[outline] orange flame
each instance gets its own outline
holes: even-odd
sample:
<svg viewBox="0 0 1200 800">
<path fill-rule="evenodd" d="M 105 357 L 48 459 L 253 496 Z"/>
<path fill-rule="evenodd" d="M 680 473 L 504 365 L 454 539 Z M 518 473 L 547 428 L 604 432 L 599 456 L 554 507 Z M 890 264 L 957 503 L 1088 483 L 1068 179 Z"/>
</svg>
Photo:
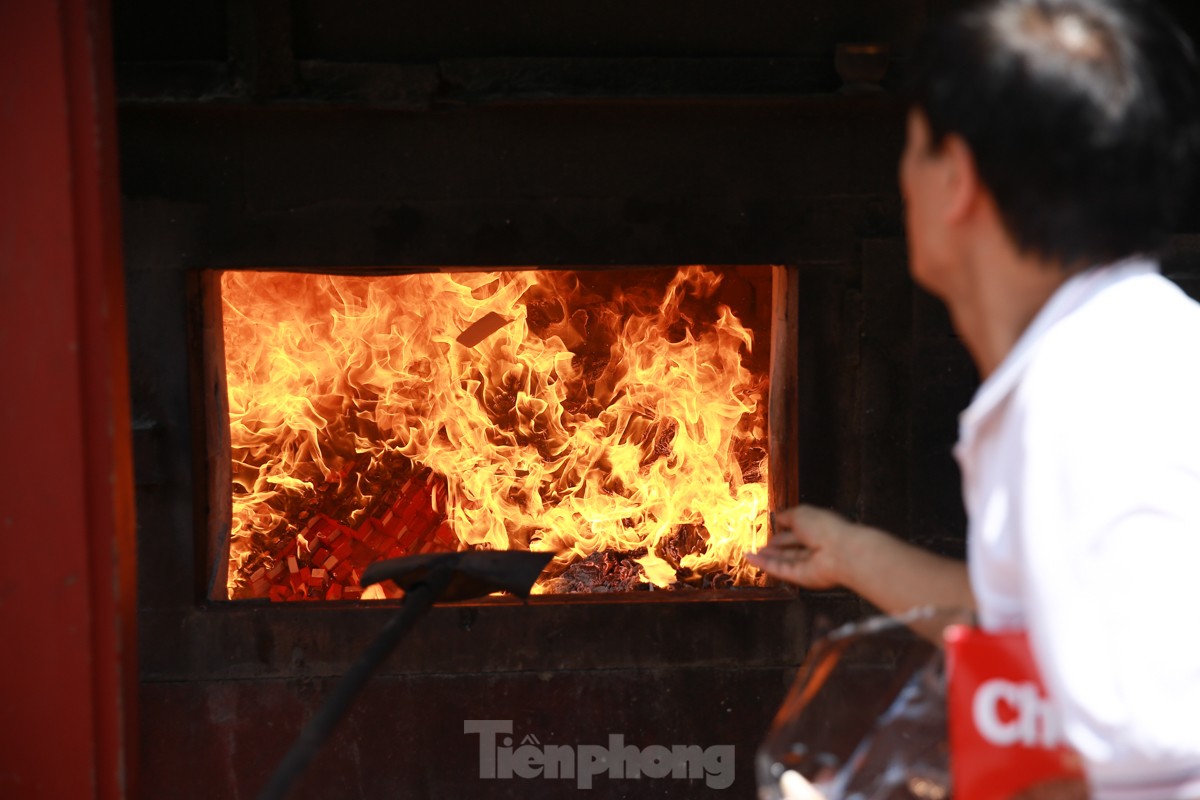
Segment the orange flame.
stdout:
<svg viewBox="0 0 1200 800">
<path fill-rule="evenodd" d="M 402 457 L 411 475 L 431 474 L 446 483 L 430 500 L 460 547 L 556 551 L 555 575 L 595 552 L 628 553 L 648 583 L 667 588 L 682 574 L 724 572 L 734 584 L 756 583 L 757 575 L 741 557 L 765 542 L 767 521 L 765 378 L 747 366 L 755 338 L 728 306 L 716 302 L 722 274 L 693 265 L 652 287 L 651 271 L 604 296 L 583 273 L 535 271 L 439 273 L 370 277 L 239 271 L 223 273 L 224 332 L 234 481 L 229 590 L 232 597 L 262 594 L 291 551 L 276 549 L 311 527 L 312 496 L 333 487 L 351 502 L 340 510 L 350 532 L 389 485 L 363 478 Z M 666 558 L 663 547 L 686 526 L 692 542 Z M 556 590 L 555 579 L 544 579 L 538 590 Z"/>
</svg>

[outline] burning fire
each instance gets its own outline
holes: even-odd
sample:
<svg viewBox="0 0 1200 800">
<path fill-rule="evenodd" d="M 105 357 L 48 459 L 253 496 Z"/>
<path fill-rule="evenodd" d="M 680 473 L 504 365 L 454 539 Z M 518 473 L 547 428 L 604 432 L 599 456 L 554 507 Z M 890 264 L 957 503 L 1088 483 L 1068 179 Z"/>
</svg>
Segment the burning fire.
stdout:
<svg viewBox="0 0 1200 800">
<path fill-rule="evenodd" d="M 692 265 L 675 271 L 623 272 L 620 285 L 592 273 L 535 271 L 438 273 L 375 277 L 236 271 L 222 275 L 224 338 L 233 464 L 233 508 L 228 589 L 231 597 L 269 596 L 275 600 L 357 597 L 360 570 L 374 559 L 439 549 L 531 549 L 559 553 L 536 591 L 581 591 L 755 584 L 759 576 L 741 557 L 765 542 L 767 527 L 765 376 L 751 369 L 754 336 L 719 296 L 723 273 Z"/>
</svg>

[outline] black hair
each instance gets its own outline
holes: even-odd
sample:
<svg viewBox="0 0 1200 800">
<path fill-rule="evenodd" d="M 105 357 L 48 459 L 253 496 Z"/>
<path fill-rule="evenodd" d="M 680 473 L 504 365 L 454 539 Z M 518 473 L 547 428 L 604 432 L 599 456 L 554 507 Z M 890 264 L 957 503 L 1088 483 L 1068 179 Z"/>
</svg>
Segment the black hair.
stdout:
<svg viewBox="0 0 1200 800">
<path fill-rule="evenodd" d="M 1009 233 L 1020 250 L 1074 268 L 1155 252 L 1174 229 L 1190 196 L 1200 142 L 1200 91 L 1197 86 L 1197 64 L 1191 41 L 1153 0 L 984 0 L 945 18 L 928 29 L 910 81 L 911 103 L 927 116 L 935 149 L 951 134 L 958 134 L 969 146 L 982 180 L 994 198 Z"/>
</svg>

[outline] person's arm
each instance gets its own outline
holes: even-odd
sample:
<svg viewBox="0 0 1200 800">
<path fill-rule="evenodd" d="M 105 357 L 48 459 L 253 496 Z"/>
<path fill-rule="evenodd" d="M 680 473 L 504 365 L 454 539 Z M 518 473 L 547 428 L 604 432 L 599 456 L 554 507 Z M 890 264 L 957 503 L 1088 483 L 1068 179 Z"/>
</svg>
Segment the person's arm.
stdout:
<svg viewBox="0 0 1200 800">
<path fill-rule="evenodd" d="M 756 553 L 747 556 L 748 562 L 776 577 L 812 589 L 827 589 L 841 586 L 854 591 L 886 613 L 898 614 L 915 607 L 928 605 L 949 608 L 975 608 L 964 563 L 935 555 L 874 528 L 849 522 L 835 513 L 809 506 L 798 506 L 774 514 L 774 535 L 768 544 Z"/>
</svg>

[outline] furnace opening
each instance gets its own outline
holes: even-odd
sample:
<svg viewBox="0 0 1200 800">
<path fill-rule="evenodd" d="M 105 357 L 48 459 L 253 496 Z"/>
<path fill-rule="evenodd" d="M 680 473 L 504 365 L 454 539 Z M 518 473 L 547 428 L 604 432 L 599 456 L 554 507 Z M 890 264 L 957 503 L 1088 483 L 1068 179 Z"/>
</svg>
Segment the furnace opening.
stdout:
<svg viewBox="0 0 1200 800">
<path fill-rule="evenodd" d="M 209 422 L 227 431 L 228 471 L 215 477 L 215 498 L 226 505 L 227 596 L 231 599 L 332 600 L 388 596 L 376 586 L 363 594 L 358 577 L 371 561 L 417 553 L 481 548 L 549 550 L 558 554 L 534 592 L 557 593 L 693 590 L 761 585 L 761 575 L 743 562 L 743 554 L 763 544 L 768 532 L 768 401 L 773 304 L 771 267 L 689 267 L 648 269 L 449 271 L 396 275 L 335 275 L 251 270 L 223 271 L 218 282 L 221 335 L 210 338 L 209 360 L 223 367 L 226 419 Z"/>
</svg>

